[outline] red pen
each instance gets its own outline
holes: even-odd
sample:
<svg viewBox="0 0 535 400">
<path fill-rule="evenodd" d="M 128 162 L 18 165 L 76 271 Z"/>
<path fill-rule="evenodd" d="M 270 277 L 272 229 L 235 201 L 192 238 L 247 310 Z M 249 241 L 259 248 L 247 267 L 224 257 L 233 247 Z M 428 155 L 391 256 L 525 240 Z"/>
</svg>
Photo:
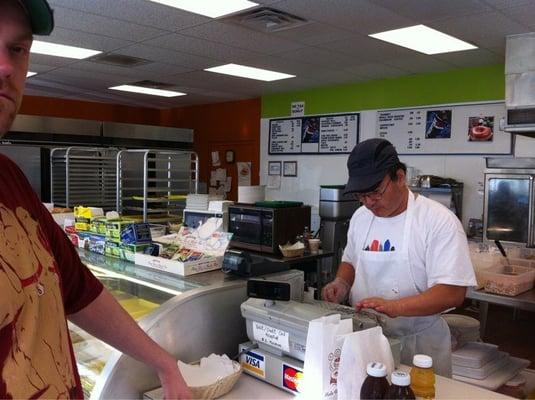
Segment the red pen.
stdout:
<svg viewBox="0 0 535 400">
<path fill-rule="evenodd" d="M 370 251 L 378 251 L 379 243 L 379 241 L 377 240 L 373 240 L 370 248 Z"/>
</svg>

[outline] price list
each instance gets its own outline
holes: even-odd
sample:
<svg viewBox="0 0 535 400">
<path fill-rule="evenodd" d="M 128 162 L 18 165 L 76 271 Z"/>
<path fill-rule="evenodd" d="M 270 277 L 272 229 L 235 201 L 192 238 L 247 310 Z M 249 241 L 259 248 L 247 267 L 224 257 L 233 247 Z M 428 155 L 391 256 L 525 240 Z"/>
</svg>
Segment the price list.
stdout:
<svg viewBox="0 0 535 400">
<path fill-rule="evenodd" d="M 298 118 L 278 119 L 270 120 L 269 154 L 319 154 L 350 153 L 358 141 L 359 127 L 359 113 L 350 113 L 352 114 L 321 115 Z"/>
<path fill-rule="evenodd" d="M 351 152 L 356 143 L 358 126 L 358 116 L 354 114 L 349 115 L 335 116 L 328 116 L 320 118 L 320 140 L 319 153 L 346 153 Z"/>
<path fill-rule="evenodd" d="M 422 150 L 425 136 L 424 122 L 425 118 L 425 111 L 421 110 L 394 110 L 396 111 L 378 112 L 377 116 L 378 137 L 384 138 L 395 144 L 403 152 L 417 152 Z"/>
<path fill-rule="evenodd" d="M 302 120 L 298 117 L 297 119 L 275 120 L 270 121 L 270 154 L 299 153 L 301 152 L 301 142 Z"/>
</svg>

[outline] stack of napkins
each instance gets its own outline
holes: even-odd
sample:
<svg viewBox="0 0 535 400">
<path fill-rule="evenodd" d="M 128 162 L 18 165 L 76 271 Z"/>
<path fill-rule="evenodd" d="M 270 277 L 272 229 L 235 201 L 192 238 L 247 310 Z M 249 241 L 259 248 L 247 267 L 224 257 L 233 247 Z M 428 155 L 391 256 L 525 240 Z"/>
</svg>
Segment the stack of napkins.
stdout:
<svg viewBox="0 0 535 400">
<path fill-rule="evenodd" d="M 236 372 L 234 364 L 226 355 L 221 355 L 211 354 L 210 356 L 202 358 L 199 365 L 194 365 L 188 364 L 178 361 L 178 365 L 181 373 L 185 381 L 189 387 L 196 387 L 207 386 L 213 384 L 219 380 L 224 378 Z"/>
</svg>

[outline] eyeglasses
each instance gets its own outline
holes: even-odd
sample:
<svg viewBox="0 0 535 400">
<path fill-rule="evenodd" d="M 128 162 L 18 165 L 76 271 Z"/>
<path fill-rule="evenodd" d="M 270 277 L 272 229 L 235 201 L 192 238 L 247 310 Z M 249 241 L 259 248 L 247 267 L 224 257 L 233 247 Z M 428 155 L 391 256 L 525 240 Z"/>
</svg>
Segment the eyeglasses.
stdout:
<svg viewBox="0 0 535 400">
<path fill-rule="evenodd" d="M 376 201 L 381 199 L 384 194 L 386 191 L 392 179 L 388 179 L 388 183 L 387 183 L 382 191 L 377 190 L 366 193 L 354 193 L 353 195 L 355 199 L 361 201 L 359 202 L 363 202 L 365 198 Z"/>
</svg>

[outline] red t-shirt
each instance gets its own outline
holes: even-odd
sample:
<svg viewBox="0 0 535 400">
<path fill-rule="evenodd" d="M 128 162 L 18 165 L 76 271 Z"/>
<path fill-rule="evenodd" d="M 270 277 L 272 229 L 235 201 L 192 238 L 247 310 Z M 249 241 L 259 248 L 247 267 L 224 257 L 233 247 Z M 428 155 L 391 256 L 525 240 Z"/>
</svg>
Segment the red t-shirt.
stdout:
<svg viewBox="0 0 535 400">
<path fill-rule="evenodd" d="M 39 200 L 21 170 L 7 157 L 0 155 L 0 367 L 0 398 L 84 398 L 74 357 L 72 345 L 67 326 L 66 315 L 75 313 L 90 304 L 102 291 L 102 285 L 81 262 L 76 251 L 62 230 Z"/>
</svg>

